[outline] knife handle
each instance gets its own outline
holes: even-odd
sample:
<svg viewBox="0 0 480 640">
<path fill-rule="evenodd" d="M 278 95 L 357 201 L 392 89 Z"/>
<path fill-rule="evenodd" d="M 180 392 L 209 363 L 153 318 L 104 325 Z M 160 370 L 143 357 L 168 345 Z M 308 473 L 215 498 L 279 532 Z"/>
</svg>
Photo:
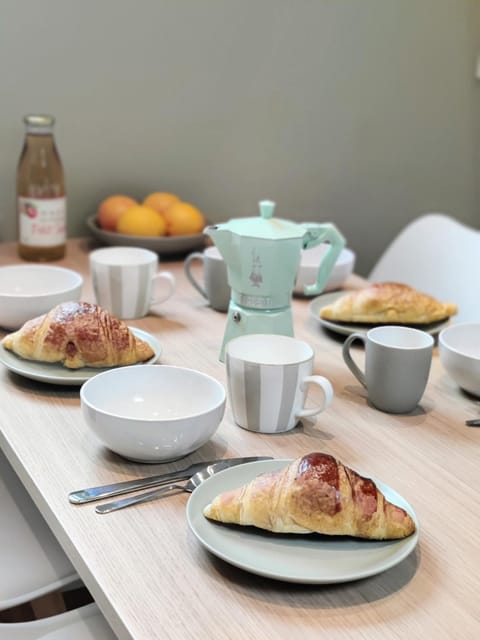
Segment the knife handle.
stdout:
<svg viewBox="0 0 480 640">
<path fill-rule="evenodd" d="M 133 480 L 120 482 L 112 484 L 88 488 L 72 492 L 68 494 L 69 501 L 74 504 L 81 504 L 134 491 L 140 489 L 149 488 L 171 483 L 173 481 L 190 478 L 191 473 L 183 473 L 173 472 L 159 476 L 154 476 L 150 478 L 144 478 Z"/>
<path fill-rule="evenodd" d="M 179 489 L 181 491 L 186 491 L 186 489 L 180 485 L 174 484 L 168 484 L 168 485 L 152 491 L 110 502 L 99 505 L 95 508 L 96 513 L 101 514 L 109 513 L 134 505 L 152 501 L 165 494 L 169 493 L 175 489 Z"/>
<path fill-rule="evenodd" d="M 159 486 L 170 483 L 174 481 L 187 479 L 202 468 L 223 460 L 217 458 L 217 460 L 195 463 L 186 468 L 168 473 L 132 480 L 119 482 L 107 485 L 90 487 L 85 489 L 74 491 L 68 494 L 69 501 L 74 504 L 82 504 L 142 489 Z M 232 458 L 224 460 L 229 465 L 234 465 L 242 463 L 272 459 L 268 456 L 256 456 L 252 457 Z"/>
</svg>

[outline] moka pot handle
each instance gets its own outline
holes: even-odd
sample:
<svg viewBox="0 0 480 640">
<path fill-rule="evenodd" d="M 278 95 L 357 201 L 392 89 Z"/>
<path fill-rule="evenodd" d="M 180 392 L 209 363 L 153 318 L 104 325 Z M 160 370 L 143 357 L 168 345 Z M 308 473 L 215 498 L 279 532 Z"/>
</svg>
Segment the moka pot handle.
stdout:
<svg viewBox="0 0 480 640">
<path fill-rule="evenodd" d="M 345 238 L 339 231 L 334 224 L 330 223 L 317 224 L 313 223 L 303 223 L 302 226 L 306 228 L 307 232 L 303 239 L 303 248 L 308 249 L 323 243 L 329 243 L 327 250 L 322 259 L 317 272 L 316 282 L 304 286 L 304 293 L 309 296 L 320 294 L 323 290 L 332 271 L 340 253 L 345 246 L 346 242 Z"/>
</svg>

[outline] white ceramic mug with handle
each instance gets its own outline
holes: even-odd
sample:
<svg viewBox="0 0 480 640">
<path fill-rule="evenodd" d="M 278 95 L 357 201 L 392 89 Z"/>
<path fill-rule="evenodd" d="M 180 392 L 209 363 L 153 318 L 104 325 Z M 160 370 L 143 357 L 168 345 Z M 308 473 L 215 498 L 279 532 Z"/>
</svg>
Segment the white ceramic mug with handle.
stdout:
<svg viewBox="0 0 480 640">
<path fill-rule="evenodd" d="M 147 249 L 132 247 L 107 247 L 92 251 L 89 257 L 90 269 L 95 296 L 97 304 L 108 311 L 117 318 L 126 319 L 142 318 L 146 315 L 151 307 L 168 299 L 175 292 L 175 277 L 168 271 L 157 272 L 159 261 L 157 254 Z"/>
<path fill-rule="evenodd" d="M 277 433 L 287 431 L 295 427 L 301 418 L 314 416 L 325 410 L 331 403 L 334 395 L 332 386 L 328 379 L 319 375 L 313 375 L 314 351 L 309 344 L 292 337 L 274 334 L 251 334 L 234 338 L 226 344 L 226 361 L 228 393 L 234 419 L 238 425 L 248 430 L 264 433 Z M 310 390 L 314 385 L 322 391 L 320 402 L 311 408 L 306 408 L 305 404 Z"/>
</svg>

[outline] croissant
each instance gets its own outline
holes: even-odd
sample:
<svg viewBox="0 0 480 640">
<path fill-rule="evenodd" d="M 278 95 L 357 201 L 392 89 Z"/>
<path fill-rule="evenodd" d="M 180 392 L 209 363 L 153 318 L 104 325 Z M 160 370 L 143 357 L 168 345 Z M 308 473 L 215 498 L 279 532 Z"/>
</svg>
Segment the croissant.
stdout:
<svg viewBox="0 0 480 640">
<path fill-rule="evenodd" d="M 99 306 L 85 302 L 67 302 L 57 306 L 48 313 L 28 321 L 17 331 L 6 336 L 2 341 L 3 346 L 23 358 L 30 360 L 53 363 L 62 363 L 66 368 L 75 369 L 86 367 L 109 367 L 133 364 L 146 361 L 155 354 L 147 342 L 136 337 L 124 323 Z"/>
<path fill-rule="evenodd" d="M 376 283 L 365 288 L 350 292 L 339 298 L 331 305 L 323 307 L 320 311 L 320 317 L 329 320 L 344 322 L 372 323 L 427 324 L 445 319 L 457 313 L 457 306 L 453 303 L 444 303 L 405 284 L 390 282 Z"/>
<path fill-rule="evenodd" d="M 296 459 L 284 468 L 272 472 L 260 474 L 249 483 L 237 489 L 220 494 L 202 512 L 207 518 L 221 522 L 252 526 L 278 533 L 294 533 L 298 534 L 317 533 L 331 535 L 343 535 L 372 539 L 395 539 L 407 537 L 415 531 L 415 525 L 409 514 L 403 509 L 387 501 L 385 497 L 372 480 L 363 477 L 328 454 L 315 452 Z"/>
</svg>

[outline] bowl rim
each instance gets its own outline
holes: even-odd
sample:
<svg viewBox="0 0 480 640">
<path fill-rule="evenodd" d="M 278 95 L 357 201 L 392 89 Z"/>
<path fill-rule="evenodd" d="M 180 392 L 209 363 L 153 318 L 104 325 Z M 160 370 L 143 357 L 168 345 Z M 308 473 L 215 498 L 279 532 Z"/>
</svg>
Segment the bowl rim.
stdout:
<svg viewBox="0 0 480 640">
<path fill-rule="evenodd" d="M 340 252 L 335 263 L 333 268 L 336 268 L 343 266 L 348 266 L 353 265 L 356 260 L 356 253 L 351 248 L 347 247 L 343 247 Z M 308 263 L 301 261 L 304 256 L 304 252 L 308 253 L 309 249 L 303 249 L 302 252 L 300 261 L 299 265 L 299 269 L 318 269 L 319 264 Z M 312 251 L 317 247 L 327 243 L 321 243 L 320 245 L 316 245 L 316 247 L 312 247 Z"/>
<path fill-rule="evenodd" d="M 456 330 L 460 330 L 467 327 L 476 327 L 480 330 L 480 322 L 463 322 L 461 323 L 456 323 L 444 328 L 439 334 L 438 338 L 439 346 L 452 353 L 465 358 L 469 358 L 475 361 L 480 361 L 480 356 L 473 355 L 454 347 L 445 340 L 445 336 L 449 333 Z"/>
<path fill-rule="evenodd" d="M 127 422 L 140 422 L 145 424 L 166 422 L 173 423 L 178 422 L 208 414 L 221 408 L 226 402 L 226 391 L 224 385 L 214 377 L 210 375 L 195 369 L 174 365 L 151 364 L 141 365 L 132 365 L 116 367 L 100 373 L 87 380 L 80 388 L 80 401 L 92 410 L 101 415 L 120 419 Z M 99 408 L 93 405 L 85 396 L 88 388 L 101 378 L 112 374 L 130 369 L 134 369 L 138 372 L 138 366 L 144 368 L 161 367 L 164 369 L 175 369 L 194 373 L 215 383 L 215 384 L 221 392 L 221 396 L 220 400 L 204 411 L 200 413 L 199 412 L 187 414 L 178 417 L 168 418 L 142 418 L 126 416 L 121 414 Z"/>
<path fill-rule="evenodd" d="M 33 293 L 23 293 L 7 292 L 0 290 L 0 297 L 22 300 L 35 298 L 40 300 L 52 296 L 62 295 L 74 290 L 79 287 L 83 286 L 84 282 L 83 276 L 78 272 L 72 269 L 54 265 L 22 264 L 12 264 L 10 265 L 4 265 L 0 266 L 0 274 L 7 270 L 14 270 L 25 271 L 32 270 L 49 272 L 54 271 L 66 273 L 75 278 L 76 282 L 67 287 L 48 292 L 35 294 Z"/>
<path fill-rule="evenodd" d="M 122 233 L 101 228 L 99 224 L 97 214 L 92 214 L 87 219 L 87 225 L 92 231 L 96 231 L 106 237 L 114 239 L 129 238 L 141 241 L 152 239 L 169 241 L 181 239 L 191 239 L 204 238 L 206 237 L 203 230 L 197 233 L 172 236 L 168 235 L 160 236 L 147 236 L 143 235 Z M 207 221 L 204 226 L 208 226 Z"/>
</svg>

